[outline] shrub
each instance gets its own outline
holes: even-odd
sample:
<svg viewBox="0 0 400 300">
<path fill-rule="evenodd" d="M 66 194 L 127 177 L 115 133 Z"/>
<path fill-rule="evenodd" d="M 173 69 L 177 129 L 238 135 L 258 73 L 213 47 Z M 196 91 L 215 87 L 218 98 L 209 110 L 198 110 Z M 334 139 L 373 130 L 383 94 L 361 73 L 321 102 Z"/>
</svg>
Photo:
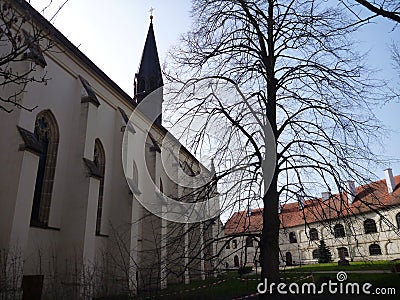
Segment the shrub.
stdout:
<svg viewBox="0 0 400 300">
<path fill-rule="evenodd" d="M 318 248 L 318 262 L 321 263 L 327 263 L 332 262 L 332 255 L 329 249 L 323 240 L 321 240 L 319 245 Z"/>
</svg>

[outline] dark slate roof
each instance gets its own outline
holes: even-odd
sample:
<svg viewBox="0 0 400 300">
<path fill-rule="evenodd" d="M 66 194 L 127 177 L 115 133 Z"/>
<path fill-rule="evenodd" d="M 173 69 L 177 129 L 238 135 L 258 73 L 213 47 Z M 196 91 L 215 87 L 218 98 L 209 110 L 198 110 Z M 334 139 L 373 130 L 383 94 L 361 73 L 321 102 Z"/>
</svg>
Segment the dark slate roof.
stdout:
<svg viewBox="0 0 400 300">
<path fill-rule="evenodd" d="M 151 21 L 147 35 L 145 44 L 140 64 L 138 73 L 138 77 L 141 77 L 148 81 L 153 76 L 156 86 L 155 88 L 161 87 L 163 84 L 161 69 L 159 59 L 153 26 L 153 24 Z M 150 90 L 145 92 L 151 92 Z"/>
</svg>

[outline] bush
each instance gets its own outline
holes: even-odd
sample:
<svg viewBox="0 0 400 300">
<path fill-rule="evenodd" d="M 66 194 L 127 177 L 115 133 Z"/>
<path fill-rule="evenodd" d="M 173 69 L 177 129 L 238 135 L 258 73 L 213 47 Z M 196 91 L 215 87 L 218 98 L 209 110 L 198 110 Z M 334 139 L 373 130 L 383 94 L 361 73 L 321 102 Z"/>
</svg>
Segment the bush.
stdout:
<svg viewBox="0 0 400 300">
<path fill-rule="evenodd" d="M 332 261 L 332 255 L 329 249 L 323 240 L 321 240 L 319 245 L 318 248 L 318 262 L 321 263 L 328 263 Z"/>
</svg>

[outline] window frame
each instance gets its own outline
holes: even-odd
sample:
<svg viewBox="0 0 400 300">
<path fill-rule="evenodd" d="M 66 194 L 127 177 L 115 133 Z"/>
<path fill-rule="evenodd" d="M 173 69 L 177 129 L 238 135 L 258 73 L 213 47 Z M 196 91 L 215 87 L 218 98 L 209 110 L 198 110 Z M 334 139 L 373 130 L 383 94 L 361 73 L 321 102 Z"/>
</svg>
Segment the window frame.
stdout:
<svg viewBox="0 0 400 300">
<path fill-rule="evenodd" d="M 318 241 L 319 239 L 319 234 L 317 229 L 315 228 L 311 228 L 309 231 L 309 235 L 310 241 Z"/>
<path fill-rule="evenodd" d="M 105 168 L 106 160 L 105 151 L 103 145 L 98 137 L 95 141 L 93 159 L 94 163 L 98 169 L 100 174 L 101 174 L 99 186 L 98 200 L 96 220 L 96 230 L 95 228 L 96 235 L 101 235 L 101 224 L 103 216 L 104 189 Z"/>
<path fill-rule="evenodd" d="M 349 251 L 347 247 L 341 246 L 343 247 L 338 247 L 337 249 L 338 253 L 338 257 L 340 257 L 340 251 L 343 251 L 344 253 L 344 257 L 349 257 Z"/>
<path fill-rule="evenodd" d="M 39 162 L 35 182 L 35 187 L 33 196 L 30 225 L 36 227 L 48 227 L 50 214 L 51 202 L 53 194 L 54 182 L 58 153 L 59 137 L 59 128 L 55 117 L 50 110 L 45 110 L 38 113 L 36 117 L 34 134 L 41 145 L 42 152 L 39 158 Z"/>
<path fill-rule="evenodd" d="M 292 232 L 289 232 L 289 242 L 292 243 L 297 243 L 297 237 L 295 232 L 294 231 L 290 231 Z"/>
<path fill-rule="evenodd" d="M 369 218 L 365 220 L 364 219 L 363 225 L 365 234 L 376 233 L 378 232 L 377 228 L 376 223 L 373 219 Z"/>
<path fill-rule="evenodd" d="M 334 227 L 334 237 L 337 238 L 341 238 L 346 237 L 346 234 L 344 226 L 340 223 L 337 223 Z"/>
<path fill-rule="evenodd" d="M 235 238 L 233 241 L 232 239 L 232 249 L 237 249 L 238 246 L 237 241 Z"/>
<path fill-rule="evenodd" d="M 375 256 L 382 255 L 382 249 L 379 244 L 375 243 L 370 245 L 369 246 L 369 255 L 371 256 Z M 380 250 L 375 253 L 371 253 L 377 250 Z"/>
<path fill-rule="evenodd" d="M 245 242 L 245 246 L 248 248 L 254 247 L 254 241 L 253 237 L 249 236 L 247 236 Z"/>
<path fill-rule="evenodd" d="M 397 228 L 400 229 L 400 212 L 398 213 L 397 213 L 395 217 L 396 219 L 397 224 Z"/>
</svg>

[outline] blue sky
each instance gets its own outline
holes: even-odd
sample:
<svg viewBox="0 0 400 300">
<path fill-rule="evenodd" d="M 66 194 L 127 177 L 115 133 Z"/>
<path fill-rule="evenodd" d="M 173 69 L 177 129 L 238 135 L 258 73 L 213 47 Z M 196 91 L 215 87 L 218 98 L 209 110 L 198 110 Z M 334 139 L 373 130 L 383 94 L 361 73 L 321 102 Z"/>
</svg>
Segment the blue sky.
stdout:
<svg viewBox="0 0 400 300">
<path fill-rule="evenodd" d="M 167 51 L 179 41 L 179 36 L 187 31 L 191 27 L 190 12 L 191 0 L 185 0 L 85 0 L 69 0 L 54 20 L 54 25 L 126 92 L 133 96 L 133 81 L 134 75 L 138 68 L 145 39 L 149 24 L 149 8 L 154 7 L 154 27 L 161 63 L 165 59 Z M 400 27 L 393 30 L 394 24 L 379 17 L 371 24 L 359 31 L 358 38 L 360 42 L 360 49 L 369 51 L 369 61 L 371 66 L 377 69 L 376 75 L 392 82 L 395 86 L 399 87 L 400 79 L 391 64 L 389 46 L 392 41 L 400 42 Z M 383 105 L 385 106 L 376 108 L 377 115 L 390 132 L 387 139 L 380 141 L 385 145 L 383 154 L 396 158 L 400 158 L 400 102 Z M 52 6 L 43 13 L 49 19 L 65 0 L 53 0 Z M 30 0 L 31 4 L 39 11 L 48 4 L 51 0 Z M 390 164 L 395 174 L 400 174 L 400 162 Z M 377 166 L 375 172 L 377 176 L 383 178 L 383 166 Z"/>
</svg>

